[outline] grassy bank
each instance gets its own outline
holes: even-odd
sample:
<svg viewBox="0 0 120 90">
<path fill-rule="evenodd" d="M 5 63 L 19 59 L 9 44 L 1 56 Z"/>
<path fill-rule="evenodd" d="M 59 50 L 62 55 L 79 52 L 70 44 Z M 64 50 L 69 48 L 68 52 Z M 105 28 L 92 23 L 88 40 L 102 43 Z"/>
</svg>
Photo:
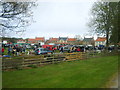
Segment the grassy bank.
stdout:
<svg viewBox="0 0 120 90">
<path fill-rule="evenodd" d="M 116 56 L 106 56 L 104 57 L 98 58 L 94 58 L 87 60 L 83 60 L 71 62 L 66 62 L 58 64 L 53 64 L 37 68 L 29 69 L 14 71 L 3 72 L 3 80 L 2 82 L 3 88 L 98 88 L 102 87 L 109 78 L 110 76 L 116 72 L 117 72 L 118 68 L 118 57 Z"/>
</svg>

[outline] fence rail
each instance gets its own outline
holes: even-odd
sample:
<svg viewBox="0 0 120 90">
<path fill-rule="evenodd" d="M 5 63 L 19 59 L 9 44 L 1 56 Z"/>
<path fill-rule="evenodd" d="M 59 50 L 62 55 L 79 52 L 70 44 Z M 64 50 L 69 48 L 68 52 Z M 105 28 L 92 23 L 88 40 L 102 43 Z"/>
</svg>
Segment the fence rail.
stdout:
<svg viewBox="0 0 120 90">
<path fill-rule="evenodd" d="M 5 70 L 10 68 L 25 67 L 31 65 L 36 65 L 40 66 L 41 65 L 52 64 L 59 63 L 65 61 L 71 61 L 78 60 L 82 60 L 86 59 L 86 53 L 82 52 L 76 52 L 74 53 L 70 53 L 58 54 L 44 55 L 32 56 L 26 57 L 22 57 L 18 59 L 11 59 L 13 58 L 3 59 L 2 62 L 2 69 Z"/>
</svg>

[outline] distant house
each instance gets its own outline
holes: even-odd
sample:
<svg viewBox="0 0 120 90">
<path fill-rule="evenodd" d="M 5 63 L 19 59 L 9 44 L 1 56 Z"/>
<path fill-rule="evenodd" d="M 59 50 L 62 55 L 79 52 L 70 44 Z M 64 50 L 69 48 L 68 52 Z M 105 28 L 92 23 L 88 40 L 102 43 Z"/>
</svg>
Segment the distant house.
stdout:
<svg viewBox="0 0 120 90">
<path fill-rule="evenodd" d="M 43 37 L 36 37 L 35 39 L 37 43 L 41 42 L 45 42 L 45 38 Z"/>
<path fill-rule="evenodd" d="M 68 37 L 59 37 L 59 39 L 57 43 L 60 44 L 68 44 L 67 39 L 68 41 Z"/>
<path fill-rule="evenodd" d="M 45 41 L 45 38 L 43 37 L 36 37 L 35 40 L 38 44 L 43 45 L 44 45 Z"/>
<path fill-rule="evenodd" d="M 67 39 L 69 38 L 65 37 L 60 37 L 58 38 L 49 38 L 49 40 L 47 40 L 47 44 L 67 44 Z"/>
<path fill-rule="evenodd" d="M 48 38 L 50 39 L 46 41 L 46 44 L 53 44 L 51 45 L 56 44 L 74 44 L 75 42 L 76 40 L 77 42 L 76 38 L 72 38 L 64 37 L 60 37 L 58 38 Z"/>
<path fill-rule="evenodd" d="M 56 38 L 50 38 L 49 41 L 51 43 L 55 43 L 60 39 Z"/>
<path fill-rule="evenodd" d="M 28 39 L 28 43 L 33 44 L 42 44 L 43 45 L 45 41 L 45 38 L 43 37 L 37 37 L 34 39 L 35 38 L 30 38 Z"/>
<path fill-rule="evenodd" d="M 75 38 L 68 38 L 67 42 L 70 44 L 76 44 L 74 43 L 78 40 Z"/>
<path fill-rule="evenodd" d="M 21 39 L 16 42 L 18 43 L 26 43 L 26 40 L 22 39 Z"/>
<path fill-rule="evenodd" d="M 35 39 L 31 38 L 29 38 L 28 41 L 29 44 L 35 44 L 36 43 Z"/>
<path fill-rule="evenodd" d="M 106 46 L 106 38 L 104 37 L 98 37 L 95 41 L 95 46 L 103 45 Z"/>
<path fill-rule="evenodd" d="M 46 41 L 46 44 L 53 45 L 55 45 L 59 39 L 57 38 L 52 38 L 54 37 L 50 38 L 48 38 L 50 39 Z"/>
<path fill-rule="evenodd" d="M 94 38 L 93 37 L 91 38 L 85 38 L 84 36 L 83 43 L 85 45 L 94 45 Z"/>
</svg>

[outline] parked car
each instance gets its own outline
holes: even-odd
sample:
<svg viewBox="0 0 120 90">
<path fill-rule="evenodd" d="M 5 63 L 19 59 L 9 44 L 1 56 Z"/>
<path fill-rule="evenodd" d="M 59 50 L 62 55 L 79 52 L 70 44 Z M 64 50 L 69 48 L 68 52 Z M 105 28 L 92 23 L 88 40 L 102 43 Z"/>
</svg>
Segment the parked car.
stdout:
<svg viewBox="0 0 120 90">
<path fill-rule="evenodd" d="M 66 52 L 70 51 L 70 47 L 66 46 L 64 46 L 63 49 L 64 52 L 68 51 Z"/>
<path fill-rule="evenodd" d="M 43 48 L 39 48 L 35 50 L 35 54 L 37 55 L 44 54 L 52 54 L 53 52 L 53 51 Z"/>
<path fill-rule="evenodd" d="M 2 44 L 3 47 L 7 47 L 12 46 L 12 44 Z"/>
</svg>

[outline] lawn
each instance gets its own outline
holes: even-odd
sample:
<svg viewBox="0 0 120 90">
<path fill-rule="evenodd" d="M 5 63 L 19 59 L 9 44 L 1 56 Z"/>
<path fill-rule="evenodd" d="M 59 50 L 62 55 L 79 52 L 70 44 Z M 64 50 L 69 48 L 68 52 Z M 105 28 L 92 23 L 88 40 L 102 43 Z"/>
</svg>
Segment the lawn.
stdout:
<svg viewBox="0 0 120 90">
<path fill-rule="evenodd" d="M 2 84 L 3 88 L 98 88 L 103 87 L 108 80 L 110 76 L 117 72 L 118 68 L 118 56 L 104 56 L 106 57 L 87 59 L 89 60 L 81 60 L 69 62 L 65 62 L 57 64 L 46 65 L 46 66 L 31 69 L 27 69 L 15 71 L 11 71 L 3 72 L 2 75 Z"/>
</svg>

